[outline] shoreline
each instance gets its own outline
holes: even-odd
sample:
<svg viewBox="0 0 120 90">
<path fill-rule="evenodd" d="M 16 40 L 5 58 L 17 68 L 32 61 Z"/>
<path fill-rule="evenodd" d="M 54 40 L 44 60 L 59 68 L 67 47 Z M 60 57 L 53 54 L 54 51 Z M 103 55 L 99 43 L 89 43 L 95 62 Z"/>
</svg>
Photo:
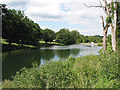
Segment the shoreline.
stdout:
<svg viewBox="0 0 120 90">
<path fill-rule="evenodd" d="M 82 44 L 104 44 L 102 43 L 79 43 Z"/>
<path fill-rule="evenodd" d="M 39 45 L 36 46 L 32 45 L 27 45 L 23 44 L 23 46 L 19 45 L 15 43 L 13 43 L 10 45 L 5 41 L 0 42 L 2 43 L 2 52 L 12 51 L 17 50 L 28 48 L 35 49 L 43 47 L 47 47 L 55 45 L 61 46 L 65 46 L 66 45 L 55 42 L 53 42 L 49 43 L 51 42 L 45 43 L 44 41 L 40 41 Z M 98 45 L 99 47 L 99 44 L 100 44 L 101 47 L 102 43 L 82 43 L 78 43 L 78 44 L 85 45 Z M 72 44 L 71 43 L 71 45 L 72 45 Z"/>
</svg>

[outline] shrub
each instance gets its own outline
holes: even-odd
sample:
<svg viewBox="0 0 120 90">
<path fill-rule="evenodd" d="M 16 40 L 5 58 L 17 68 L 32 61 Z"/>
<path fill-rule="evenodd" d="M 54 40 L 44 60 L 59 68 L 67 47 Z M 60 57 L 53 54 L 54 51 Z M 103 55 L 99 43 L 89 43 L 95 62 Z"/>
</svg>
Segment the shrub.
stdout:
<svg viewBox="0 0 120 90">
<path fill-rule="evenodd" d="M 72 80 L 74 80 L 76 76 L 74 72 L 73 73 L 72 68 L 74 61 L 73 60 L 75 59 L 71 58 L 70 58 L 66 61 L 62 61 L 60 60 L 52 62 L 54 61 L 52 61 L 48 63 L 47 63 L 43 66 L 42 64 L 41 69 L 41 73 L 45 79 L 44 79 L 46 83 L 46 86 L 44 86 L 48 88 L 54 87 L 52 88 L 59 87 L 63 87 L 61 88 L 69 87 L 70 84 Z"/>
<path fill-rule="evenodd" d="M 73 69 L 77 74 L 78 80 L 77 80 L 75 85 L 77 86 L 75 87 L 82 88 L 91 88 L 89 87 L 93 88 L 96 86 L 94 86 L 97 81 L 99 77 L 100 71 L 101 70 L 100 63 L 98 60 L 98 57 L 94 55 L 91 56 L 87 56 L 79 58 L 76 58 L 76 59 Z"/>
<path fill-rule="evenodd" d="M 113 52 L 112 48 L 110 45 L 107 49 L 107 50 L 105 54 L 102 50 L 100 51 L 99 60 L 101 63 L 102 70 L 101 75 L 103 83 L 100 85 L 104 85 L 104 87 L 108 87 L 106 88 L 111 87 L 113 88 L 120 87 L 119 83 L 118 85 L 118 80 L 120 76 L 119 73 L 118 69 L 119 69 L 118 52 L 117 54 L 117 52 Z M 101 83 L 100 81 L 99 83 Z"/>
<path fill-rule="evenodd" d="M 72 70 L 73 65 L 75 58 L 70 57 L 67 61 L 63 60 L 62 62 L 61 60 L 55 61 L 46 62 L 46 64 L 45 65 L 41 65 L 41 68 L 38 68 L 37 64 L 34 64 L 32 68 L 24 68 L 22 69 L 18 72 L 16 74 L 13 78 L 13 81 L 5 81 L 3 84 L 3 88 L 42 88 L 40 87 L 48 88 L 63 87 L 61 88 L 65 87 L 69 87 L 70 83 L 74 80 L 76 79 L 77 81 L 75 73 Z"/>
</svg>

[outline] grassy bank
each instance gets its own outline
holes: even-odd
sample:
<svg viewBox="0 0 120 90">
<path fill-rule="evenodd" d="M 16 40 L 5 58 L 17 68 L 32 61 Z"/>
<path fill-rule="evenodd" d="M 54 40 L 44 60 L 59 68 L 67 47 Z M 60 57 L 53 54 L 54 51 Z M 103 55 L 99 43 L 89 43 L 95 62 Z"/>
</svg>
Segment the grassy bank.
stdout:
<svg viewBox="0 0 120 90">
<path fill-rule="evenodd" d="M 120 86 L 118 82 L 119 77 L 118 68 L 118 55 L 111 50 L 111 48 L 108 48 L 108 50 L 106 54 L 101 51 L 100 53 L 101 54 L 97 56 L 93 55 L 75 58 L 71 57 L 66 60 L 51 61 L 47 62 L 46 63 L 45 65 L 41 65 L 41 68 L 36 68 L 38 67 L 37 63 L 34 63 L 32 68 L 24 68 L 17 72 L 12 81 L 6 80 L 3 83 L 3 88 L 43 88 L 83 88 L 120 88 Z"/>
<path fill-rule="evenodd" d="M 56 45 L 63 46 L 65 44 L 61 44 L 56 42 L 49 42 L 45 43 L 45 41 L 40 41 L 39 44 L 40 42 L 40 46 L 49 46 Z"/>
<path fill-rule="evenodd" d="M 22 49 L 29 48 L 33 49 L 42 47 L 47 46 L 58 45 L 62 46 L 60 45 L 64 45 L 65 44 L 61 44 L 56 42 L 53 42 L 49 43 L 51 42 L 45 43 L 44 41 L 40 41 L 38 45 L 37 46 L 31 45 L 27 45 L 23 44 L 23 45 L 15 43 L 11 43 L 11 45 L 7 44 L 9 43 L 5 41 L 7 40 L 3 39 L 1 40 L 2 46 L 2 50 L 3 52 L 8 51 L 17 50 Z"/>
</svg>

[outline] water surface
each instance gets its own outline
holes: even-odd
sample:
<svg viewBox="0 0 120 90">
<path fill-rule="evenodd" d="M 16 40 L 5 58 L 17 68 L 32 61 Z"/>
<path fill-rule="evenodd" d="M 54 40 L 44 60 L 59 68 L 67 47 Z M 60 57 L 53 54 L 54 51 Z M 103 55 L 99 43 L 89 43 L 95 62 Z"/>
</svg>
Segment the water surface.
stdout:
<svg viewBox="0 0 120 90">
<path fill-rule="evenodd" d="M 2 74 L 3 81 L 5 79 L 11 79 L 12 76 L 15 75 L 16 71 L 19 71 L 21 68 L 26 67 L 28 68 L 31 67 L 33 62 L 36 62 L 40 64 L 44 64 L 45 62 L 50 60 L 51 59 L 57 60 L 60 59 L 66 59 L 71 56 L 74 57 L 79 57 L 89 55 L 97 55 L 99 50 L 103 47 L 97 47 L 99 46 L 95 45 L 92 47 L 86 47 L 86 45 L 76 44 L 72 45 L 64 46 L 56 46 L 56 45 L 49 47 L 43 47 L 39 49 L 27 49 L 19 50 L 4 52 L 2 55 L 2 66 L 3 74 L 2 72 L 3 76 Z"/>
</svg>

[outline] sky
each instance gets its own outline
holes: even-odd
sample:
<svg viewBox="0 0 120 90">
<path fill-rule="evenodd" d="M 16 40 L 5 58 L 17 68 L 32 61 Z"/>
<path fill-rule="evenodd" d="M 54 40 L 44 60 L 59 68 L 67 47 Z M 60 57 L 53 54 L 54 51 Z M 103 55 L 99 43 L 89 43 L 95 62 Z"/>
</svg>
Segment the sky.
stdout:
<svg viewBox="0 0 120 90">
<path fill-rule="evenodd" d="M 92 5 L 94 6 L 99 5 L 99 0 L 18 0 L 1 0 L 0 3 L 5 4 L 6 4 L 9 9 L 13 9 L 20 10 L 24 11 L 25 15 L 27 16 L 36 23 L 38 23 L 42 29 L 48 28 L 55 31 L 56 32 L 63 28 L 66 28 L 70 30 L 70 31 L 74 30 L 78 30 L 80 34 L 91 36 L 89 35 L 103 35 L 102 21 L 101 20 L 100 16 L 106 17 L 103 11 L 103 9 L 99 8 L 88 8 L 83 4 L 89 5 L 87 6 Z M 110 29 L 109 32 L 107 33 L 110 33 Z"/>
</svg>

